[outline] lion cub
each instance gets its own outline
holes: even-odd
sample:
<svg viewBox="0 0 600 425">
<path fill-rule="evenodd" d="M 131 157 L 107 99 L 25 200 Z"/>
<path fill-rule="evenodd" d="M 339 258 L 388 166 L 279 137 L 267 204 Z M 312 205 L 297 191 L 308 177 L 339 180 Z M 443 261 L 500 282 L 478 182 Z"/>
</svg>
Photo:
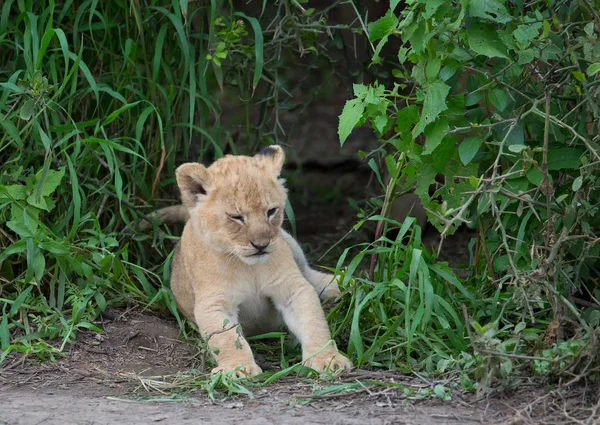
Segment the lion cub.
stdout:
<svg viewBox="0 0 600 425">
<path fill-rule="evenodd" d="M 218 365 L 212 372 L 237 370 L 233 376 L 261 374 L 262 370 L 256 363 L 248 343 L 236 329 L 239 323 L 245 336 L 276 330 L 284 322 L 300 341 L 305 365 L 319 371 L 337 371 L 351 369 L 351 362 L 336 350 L 318 297 L 327 298 L 340 292 L 332 276 L 309 268 L 297 242 L 281 228 L 287 194 L 279 175 L 284 161 L 284 151 L 278 146 L 269 146 L 253 157 L 228 155 L 218 160 L 208 167 L 195 163 L 182 164 L 175 172 L 183 203 L 189 215 L 172 261 L 171 288 L 180 309 L 188 318 L 196 323 L 203 337 L 213 352 Z"/>
</svg>

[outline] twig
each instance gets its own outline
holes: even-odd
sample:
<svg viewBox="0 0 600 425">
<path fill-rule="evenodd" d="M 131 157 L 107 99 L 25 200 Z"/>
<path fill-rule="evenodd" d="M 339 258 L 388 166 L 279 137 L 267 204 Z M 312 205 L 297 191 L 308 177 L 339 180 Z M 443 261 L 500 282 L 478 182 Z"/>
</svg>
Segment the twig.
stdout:
<svg viewBox="0 0 600 425">
<path fill-rule="evenodd" d="M 554 359 L 542 357 L 507 353 L 496 352 L 488 350 L 479 350 L 479 353 L 484 354 L 495 356 L 511 358 L 527 360 L 532 360 L 545 361 L 551 363 L 557 363 L 568 358 L 570 354 L 564 356 L 560 358 Z"/>
<path fill-rule="evenodd" d="M 483 228 L 483 224 L 480 218 L 478 219 L 479 235 L 478 240 L 483 251 L 486 261 L 488 267 L 488 271 L 493 280 L 496 280 L 496 278 L 492 260 L 491 259 L 487 246 L 484 229 Z"/>
<path fill-rule="evenodd" d="M 404 153 L 401 153 L 396 163 L 395 175 L 392 178 L 388 183 L 384 200 L 381 211 L 381 217 L 387 217 L 391 203 L 392 196 L 397 184 L 404 162 Z M 377 253 L 373 253 L 371 256 L 369 271 L 369 280 L 373 282 L 375 268 L 377 261 Z M 382 234 L 384 224 L 384 220 L 380 219 L 377 224 L 374 243 L 377 243 Z"/>
<path fill-rule="evenodd" d="M 572 127 L 555 117 L 549 114 L 549 120 L 550 122 L 568 130 L 576 138 L 583 142 L 586 147 L 589 151 L 596 159 L 596 160 L 600 160 L 600 154 L 592 147 L 590 143 L 586 138 L 582 136 Z M 539 111 L 535 106 L 531 108 L 533 113 L 539 116 L 545 117 L 545 114 L 540 111 Z"/>
<path fill-rule="evenodd" d="M 540 187 L 546 198 L 546 205 L 547 217 L 545 241 L 546 248 L 549 249 L 551 241 L 554 237 L 552 223 L 552 217 L 550 205 L 550 201 L 553 191 L 552 186 L 551 188 L 549 177 L 547 156 L 548 152 L 549 132 L 550 102 L 550 98 L 546 90 L 545 97 L 545 118 L 544 131 L 543 150 L 542 169 L 543 179 Z"/>
<path fill-rule="evenodd" d="M 159 163 L 155 176 L 152 187 L 151 194 L 151 199 L 154 199 L 156 188 L 158 184 L 162 170 L 164 166 L 164 163 L 166 155 L 166 151 L 164 146 L 162 146 L 161 149 L 161 154 Z"/>
<path fill-rule="evenodd" d="M 311 395 L 300 395 L 294 394 L 293 397 L 299 399 L 325 399 L 336 398 L 354 395 L 365 392 L 364 388 L 360 389 L 342 393 L 326 394 L 319 395 L 315 394 Z"/>
<path fill-rule="evenodd" d="M 473 337 L 471 330 L 471 324 L 469 315 L 465 304 L 462 304 L 462 309 L 465 321 L 465 324 L 467 331 L 468 336 L 474 349 L 476 350 L 476 345 L 475 347 L 476 342 L 474 338 Z"/>
<path fill-rule="evenodd" d="M 358 10 L 355 5 L 353 0 L 348 0 L 347 3 L 351 4 L 355 12 L 360 23 L 366 38 L 368 40 L 369 44 L 374 52 L 376 51 L 375 47 L 371 41 L 368 34 L 369 34 L 368 30 Z"/>
</svg>

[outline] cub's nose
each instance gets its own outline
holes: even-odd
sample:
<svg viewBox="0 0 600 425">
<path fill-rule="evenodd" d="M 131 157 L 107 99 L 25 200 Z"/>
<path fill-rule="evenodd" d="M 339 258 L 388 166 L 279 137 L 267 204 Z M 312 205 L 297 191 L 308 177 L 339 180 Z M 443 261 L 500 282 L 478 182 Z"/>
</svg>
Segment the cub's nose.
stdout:
<svg viewBox="0 0 600 425">
<path fill-rule="evenodd" d="M 251 242 L 251 244 L 257 251 L 261 252 L 263 251 L 269 246 L 270 242 L 268 241 L 262 241 L 260 242 Z"/>
</svg>

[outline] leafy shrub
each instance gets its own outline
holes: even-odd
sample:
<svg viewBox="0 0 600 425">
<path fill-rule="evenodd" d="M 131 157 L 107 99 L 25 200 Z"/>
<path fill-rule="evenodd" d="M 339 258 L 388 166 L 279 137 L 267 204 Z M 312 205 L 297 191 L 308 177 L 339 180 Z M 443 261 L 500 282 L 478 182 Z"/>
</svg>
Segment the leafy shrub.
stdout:
<svg viewBox="0 0 600 425">
<path fill-rule="evenodd" d="M 470 292 L 481 303 L 465 302 L 476 329 L 479 322 L 496 326 L 522 324 L 518 333 L 536 337 L 514 340 L 503 349 L 493 344 L 487 347 L 488 355 L 529 352 L 544 344 L 595 333 L 587 320 L 598 317 L 600 295 L 598 261 L 600 250 L 598 234 L 600 110 L 600 50 L 597 2 L 560 1 L 554 2 L 454 1 L 450 2 L 414 0 L 401 7 L 398 1 L 392 1 L 386 15 L 368 24 L 368 35 L 374 46 L 372 65 L 390 64 L 390 80 L 369 85 L 354 84 L 354 98 L 347 102 L 340 116 L 339 133 L 342 144 L 355 126 L 369 124 L 380 137 L 382 147 L 373 154 L 384 152 L 382 164 L 391 177 L 390 184 L 402 191 L 413 188 L 427 211 L 428 220 L 446 237 L 465 224 L 477 233 L 470 246 Z M 378 264 L 391 274 L 399 271 L 396 261 L 411 262 L 411 254 L 403 251 L 391 260 L 386 252 L 397 245 L 382 238 L 377 249 Z M 377 311 L 382 317 L 398 315 L 388 305 L 398 298 L 395 294 L 382 303 L 378 298 L 360 305 L 363 311 Z M 446 300 L 458 316 L 463 295 L 460 291 L 446 292 Z M 417 318 L 426 301 L 408 307 L 407 317 Z M 401 45 L 390 55 L 382 53 L 393 40 Z M 369 338 L 381 338 L 380 328 L 374 327 Z M 378 284 L 379 280 L 364 281 L 362 288 Z M 422 334 L 436 335 L 435 325 Z M 381 215 L 386 216 L 388 202 L 384 202 Z M 437 355 L 450 357 L 448 349 Z M 463 339 L 456 347 L 467 345 Z M 396 168 L 402 158 L 402 169 Z"/>
</svg>

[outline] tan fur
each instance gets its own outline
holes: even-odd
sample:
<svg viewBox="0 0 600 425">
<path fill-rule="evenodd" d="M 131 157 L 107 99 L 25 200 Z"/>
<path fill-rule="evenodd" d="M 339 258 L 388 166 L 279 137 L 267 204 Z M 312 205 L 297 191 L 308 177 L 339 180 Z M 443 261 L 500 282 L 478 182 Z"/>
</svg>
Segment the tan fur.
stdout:
<svg viewBox="0 0 600 425">
<path fill-rule="evenodd" d="M 181 312 L 196 323 L 202 335 L 213 352 L 218 365 L 212 372 L 237 370 L 235 376 L 249 375 L 254 376 L 262 372 L 255 362 L 245 336 L 277 330 L 284 322 L 302 344 L 303 360 L 306 365 L 320 372 L 350 369 L 352 363 L 335 349 L 320 301 L 319 294 L 323 300 L 340 293 L 332 275 L 319 272 L 310 268 L 297 242 L 281 228 L 287 194 L 282 182 L 278 178 L 285 157 L 280 146 L 272 146 L 253 157 L 239 156 L 225 156 L 207 168 L 200 164 L 184 164 L 178 168 L 176 174 L 183 201 L 189 216 L 172 260 L 171 287 Z M 186 219 L 179 206 L 161 215 L 164 221 Z"/>
</svg>

